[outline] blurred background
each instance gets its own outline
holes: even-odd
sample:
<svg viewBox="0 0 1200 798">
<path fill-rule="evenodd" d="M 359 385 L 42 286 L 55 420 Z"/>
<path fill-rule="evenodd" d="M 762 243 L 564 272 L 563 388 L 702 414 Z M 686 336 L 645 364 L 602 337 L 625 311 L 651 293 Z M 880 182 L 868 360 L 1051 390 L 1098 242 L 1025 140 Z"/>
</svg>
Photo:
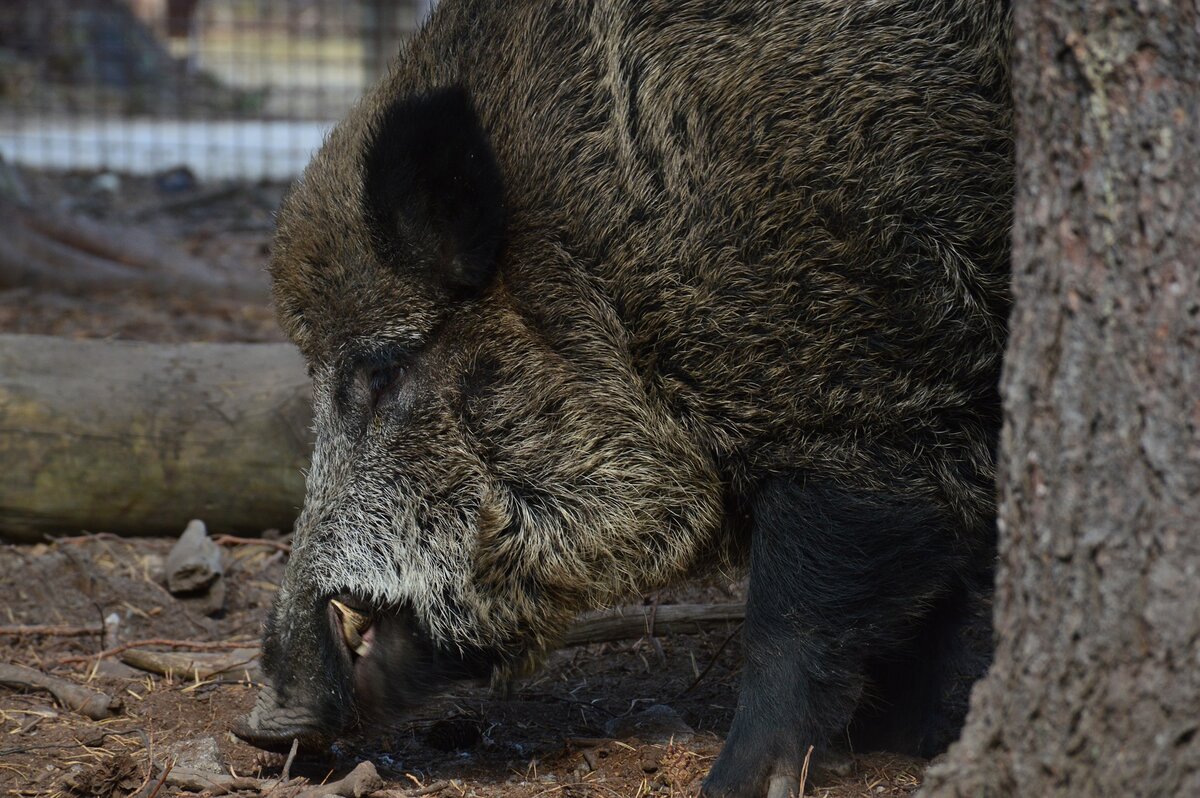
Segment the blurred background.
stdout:
<svg viewBox="0 0 1200 798">
<path fill-rule="evenodd" d="M 330 128 L 384 71 L 397 49 L 425 18 L 432 0 L 3 0 L 0 4 L 0 332 L 167 342 L 256 342 L 280 340 L 268 306 L 266 274 L 274 208 Z"/>
<path fill-rule="evenodd" d="M 297 173 L 325 130 L 385 68 L 388 59 L 427 13 L 430 0 L 6 0 L 0 7 L 0 152 L 8 162 L 36 168 L 109 170 L 145 174 L 184 165 L 199 179 L 285 179 Z"/>
</svg>

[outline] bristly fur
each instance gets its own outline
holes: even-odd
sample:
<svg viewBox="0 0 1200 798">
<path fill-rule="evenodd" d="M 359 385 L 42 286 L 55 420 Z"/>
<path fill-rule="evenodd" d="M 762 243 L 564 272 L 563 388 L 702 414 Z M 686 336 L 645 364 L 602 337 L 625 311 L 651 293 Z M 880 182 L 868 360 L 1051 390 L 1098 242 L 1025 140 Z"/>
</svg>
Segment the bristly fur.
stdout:
<svg viewBox="0 0 1200 798">
<path fill-rule="evenodd" d="M 747 549 L 738 512 L 759 485 L 776 475 L 811 474 L 843 490 L 921 498 L 939 509 L 963 561 L 989 555 L 998 406 L 996 387 L 1006 323 L 1012 157 L 1006 3 L 981 0 L 799 0 L 785 3 L 642 0 L 583 2 L 443 0 L 387 76 L 332 133 L 282 207 L 271 270 L 280 323 L 305 354 L 313 372 L 318 440 L 292 559 L 274 612 L 280 651 L 292 644 L 284 619 L 309 596 L 348 593 L 380 607 L 404 607 L 439 646 L 496 648 L 510 664 L 552 645 L 578 611 L 618 601 L 736 557 Z"/>
</svg>

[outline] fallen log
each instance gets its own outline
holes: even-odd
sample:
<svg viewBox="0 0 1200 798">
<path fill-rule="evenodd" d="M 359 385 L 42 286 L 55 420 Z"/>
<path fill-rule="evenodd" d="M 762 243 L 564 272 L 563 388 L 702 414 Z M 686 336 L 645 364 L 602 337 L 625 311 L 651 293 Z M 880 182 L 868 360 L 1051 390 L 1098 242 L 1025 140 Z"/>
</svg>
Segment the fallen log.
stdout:
<svg viewBox="0 0 1200 798">
<path fill-rule="evenodd" d="M 293 346 L 278 344 L 156 344 L 0 334 L 0 463 L 0 535 L 19 540 L 40 540 L 44 534 L 104 530 L 126 534 L 178 534 L 192 518 L 200 518 L 218 532 L 258 532 L 267 528 L 289 528 L 303 499 L 303 472 L 311 453 L 310 387 L 301 361 Z"/>
</svg>

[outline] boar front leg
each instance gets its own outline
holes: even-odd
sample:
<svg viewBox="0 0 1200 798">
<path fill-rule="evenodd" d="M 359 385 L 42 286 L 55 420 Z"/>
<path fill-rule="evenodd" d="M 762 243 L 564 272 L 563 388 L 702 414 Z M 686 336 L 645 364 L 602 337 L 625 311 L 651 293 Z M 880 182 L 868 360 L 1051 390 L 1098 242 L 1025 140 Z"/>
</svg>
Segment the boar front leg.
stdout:
<svg viewBox="0 0 1200 798">
<path fill-rule="evenodd" d="M 743 635 L 745 662 L 737 712 L 723 750 L 702 788 L 706 798 L 782 798 L 799 793 L 801 771 L 809 745 L 814 746 L 811 765 L 817 767 L 840 758 L 833 749 L 845 739 L 866 684 L 867 665 L 903 648 L 927 608 L 946 590 L 965 559 L 937 508 L 925 500 L 856 493 L 811 479 L 796 478 L 768 481 L 754 498 L 749 595 Z"/>
</svg>

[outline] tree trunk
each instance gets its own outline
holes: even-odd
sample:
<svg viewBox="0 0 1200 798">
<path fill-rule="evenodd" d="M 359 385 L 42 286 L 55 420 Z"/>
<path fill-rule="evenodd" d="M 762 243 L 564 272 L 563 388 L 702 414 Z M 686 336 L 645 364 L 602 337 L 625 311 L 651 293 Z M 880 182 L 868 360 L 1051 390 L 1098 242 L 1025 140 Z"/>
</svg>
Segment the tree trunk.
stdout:
<svg viewBox="0 0 1200 798">
<path fill-rule="evenodd" d="M 290 344 L 203 344 L 167 345 L 127 342 L 81 341 L 38 336 L 0 335 L 0 494 L 0 536 L 37 541 L 45 532 L 74 533 L 82 529 L 134 534 L 180 534 L 190 518 L 202 518 L 216 533 L 289 528 L 303 499 L 303 476 L 311 454 L 310 386 L 298 353 Z"/>
<path fill-rule="evenodd" d="M 996 663 L 977 688 L 964 737 L 927 776 L 925 796 L 1200 796 L 1200 34 L 1200 9 L 1195 0 L 1136 4 L 1111 0 L 1048 0 L 1016 4 L 1017 191 L 1014 240 L 1014 312 L 1004 382 L 1006 423 L 1002 437 L 1000 559 L 996 598 Z"/>
</svg>

